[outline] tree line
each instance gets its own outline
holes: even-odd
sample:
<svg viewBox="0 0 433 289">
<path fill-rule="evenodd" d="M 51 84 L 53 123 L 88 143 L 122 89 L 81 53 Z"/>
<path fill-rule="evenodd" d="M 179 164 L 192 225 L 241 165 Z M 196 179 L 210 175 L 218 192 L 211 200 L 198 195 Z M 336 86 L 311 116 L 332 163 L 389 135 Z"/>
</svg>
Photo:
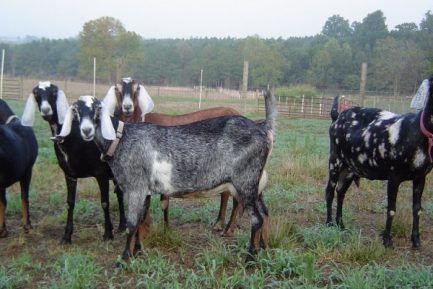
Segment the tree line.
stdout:
<svg viewBox="0 0 433 289">
<path fill-rule="evenodd" d="M 93 57 L 97 60 L 97 79 L 111 84 L 122 76 L 131 76 L 145 84 L 162 85 L 194 86 L 200 84 L 200 72 L 203 68 L 203 82 L 205 86 L 239 89 L 241 85 L 244 60 L 249 62 L 249 88 L 253 89 L 268 86 L 287 86 L 307 84 L 318 89 L 332 89 L 359 90 L 360 68 L 363 61 L 368 64 L 367 90 L 378 91 L 392 91 L 395 95 L 413 93 L 422 79 L 433 72 L 433 14 L 428 10 L 420 23 L 403 23 L 390 30 L 386 27 L 384 13 L 379 10 L 369 14 L 360 22 L 351 22 L 339 15 L 333 15 L 327 19 L 321 32 L 315 36 L 265 39 L 255 35 L 243 39 L 233 38 L 148 39 L 144 39 L 134 32 L 126 30 L 120 21 L 111 17 L 103 17 L 85 23 L 77 38 L 63 39 L 49 39 L 43 38 L 20 44 L 0 43 L 0 49 L 6 49 L 5 73 L 13 76 L 91 80 L 93 76 Z"/>
</svg>

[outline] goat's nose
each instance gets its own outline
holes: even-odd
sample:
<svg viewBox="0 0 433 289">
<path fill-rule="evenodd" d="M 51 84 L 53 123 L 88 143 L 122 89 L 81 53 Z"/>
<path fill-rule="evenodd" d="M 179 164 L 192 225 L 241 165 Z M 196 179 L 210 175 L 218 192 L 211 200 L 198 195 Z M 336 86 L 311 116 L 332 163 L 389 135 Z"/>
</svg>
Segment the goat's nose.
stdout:
<svg viewBox="0 0 433 289">
<path fill-rule="evenodd" d="M 89 136 L 90 132 L 91 134 L 92 129 L 90 128 L 83 128 L 82 131 L 85 136 Z"/>
<path fill-rule="evenodd" d="M 124 104 L 124 109 L 127 110 L 131 110 L 132 108 L 132 104 Z"/>
<path fill-rule="evenodd" d="M 43 107 L 41 110 L 44 115 L 46 115 L 50 113 L 50 108 L 48 107 Z"/>
</svg>

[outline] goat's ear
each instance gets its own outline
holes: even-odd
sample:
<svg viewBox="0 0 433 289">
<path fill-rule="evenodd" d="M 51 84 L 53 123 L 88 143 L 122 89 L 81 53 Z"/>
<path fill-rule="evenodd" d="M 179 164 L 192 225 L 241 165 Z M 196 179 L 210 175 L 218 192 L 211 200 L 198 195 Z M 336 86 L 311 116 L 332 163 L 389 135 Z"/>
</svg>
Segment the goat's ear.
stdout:
<svg viewBox="0 0 433 289">
<path fill-rule="evenodd" d="M 116 139 L 116 133 L 113 126 L 111 119 L 109 110 L 105 107 L 105 103 L 102 103 L 98 105 L 96 113 L 99 114 L 100 121 L 101 125 L 101 130 L 103 138 L 107 140 L 112 140 Z"/>
<path fill-rule="evenodd" d="M 142 112 L 142 118 L 143 116 L 143 115 L 150 112 L 154 107 L 154 103 L 150 96 L 147 92 L 143 85 L 140 85 L 140 88 L 138 98 L 138 102 L 140 109 Z"/>
<path fill-rule="evenodd" d="M 67 110 L 63 121 L 63 125 L 61 130 L 59 134 L 59 136 L 64 137 L 68 136 L 70 133 L 74 115 L 73 109 L 73 105 L 71 105 Z"/>
<path fill-rule="evenodd" d="M 108 110 L 111 116 L 113 116 L 117 105 L 117 100 L 116 95 L 115 86 L 111 86 L 103 100 L 104 105 Z"/>
<path fill-rule="evenodd" d="M 59 124 L 63 124 L 64 120 L 68 110 L 69 106 L 65 93 L 61 90 L 58 90 L 57 95 L 57 99 L 56 104 L 58 119 Z"/>
<path fill-rule="evenodd" d="M 35 111 L 37 104 L 35 97 L 33 93 L 31 93 L 28 98 L 26 102 L 25 106 L 21 120 L 21 122 L 23 126 L 33 126 L 35 119 Z"/>
</svg>

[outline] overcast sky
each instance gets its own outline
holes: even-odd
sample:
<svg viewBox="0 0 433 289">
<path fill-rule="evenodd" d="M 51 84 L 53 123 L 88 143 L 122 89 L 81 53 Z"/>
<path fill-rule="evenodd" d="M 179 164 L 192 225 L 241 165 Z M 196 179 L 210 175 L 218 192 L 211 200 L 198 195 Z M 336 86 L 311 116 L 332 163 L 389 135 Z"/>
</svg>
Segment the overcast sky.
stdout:
<svg viewBox="0 0 433 289">
<path fill-rule="evenodd" d="M 413 22 L 419 25 L 428 10 L 433 10 L 433 0 L 364 0 L 360 1 L 346 0 L 301 0 L 295 1 L 281 0 L 128 0 L 12 0 L 1 6 L 0 27 L 0 37 L 25 37 L 26 35 L 50 38 L 66 38 L 78 36 L 85 22 L 104 16 L 110 16 L 120 20 L 126 30 L 133 31 L 146 38 L 234 37 L 239 38 L 255 35 L 265 38 L 286 38 L 294 36 L 311 36 L 320 33 L 326 20 L 333 15 L 337 14 L 348 20 L 350 24 L 355 21 L 361 21 L 370 13 L 380 9 L 384 14 L 389 31 L 400 23 Z"/>
</svg>

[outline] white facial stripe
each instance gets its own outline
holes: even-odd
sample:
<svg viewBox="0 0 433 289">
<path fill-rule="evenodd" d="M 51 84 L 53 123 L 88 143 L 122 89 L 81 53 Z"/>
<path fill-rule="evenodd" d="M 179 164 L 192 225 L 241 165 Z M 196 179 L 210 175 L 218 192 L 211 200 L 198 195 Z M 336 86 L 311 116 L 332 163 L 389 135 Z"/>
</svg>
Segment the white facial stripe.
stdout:
<svg viewBox="0 0 433 289">
<path fill-rule="evenodd" d="M 86 138 L 93 137 L 94 133 L 94 129 L 93 122 L 87 117 L 86 117 L 81 121 L 80 128 L 80 132 L 82 136 L 82 137 Z M 86 135 L 86 134 L 83 133 L 83 131 L 87 130 L 90 129 L 90 133 Z"/>
<path fill-rule="evenodd" d="M 49 81 L 41 82 L 43 81 L 39 82 L 38 87 L 39 88 L 44 90 L 52 85 L 51 84 Z"/>
<path fill-rule="evenodd" d="M 86 95 L 84 96 L 80 96 L 79 99 L 80 100 L 84 102 L 87 107 L 91 108 L 93 103 L 94 103 L 94 97 L 92 96 Z"/>
<path fill-rule="evenodd" d="M 134 109 L 134 105 L 130 96 L 131 95 L 126 95 L 124 99 L 123 98 L 122 106 L 124 107 L 130 105 L 132 109 Z"/>
<path fill-rule="evenodd" d="M 132 78 L 130 77 L 124 77 L 126 78 L 122 78 L 122 81 L 126 83 L 128 83 L 132 82 Z"/>
<path fill-rule="evenodd" d="M 49 103 L 47 102 L 49 101 L 43 100 L 41 103 L 41 108 L 40 106 L 41 114 L 44 115 L 52 115 L 53 113 L 52 109 Z"/>
</svg>

